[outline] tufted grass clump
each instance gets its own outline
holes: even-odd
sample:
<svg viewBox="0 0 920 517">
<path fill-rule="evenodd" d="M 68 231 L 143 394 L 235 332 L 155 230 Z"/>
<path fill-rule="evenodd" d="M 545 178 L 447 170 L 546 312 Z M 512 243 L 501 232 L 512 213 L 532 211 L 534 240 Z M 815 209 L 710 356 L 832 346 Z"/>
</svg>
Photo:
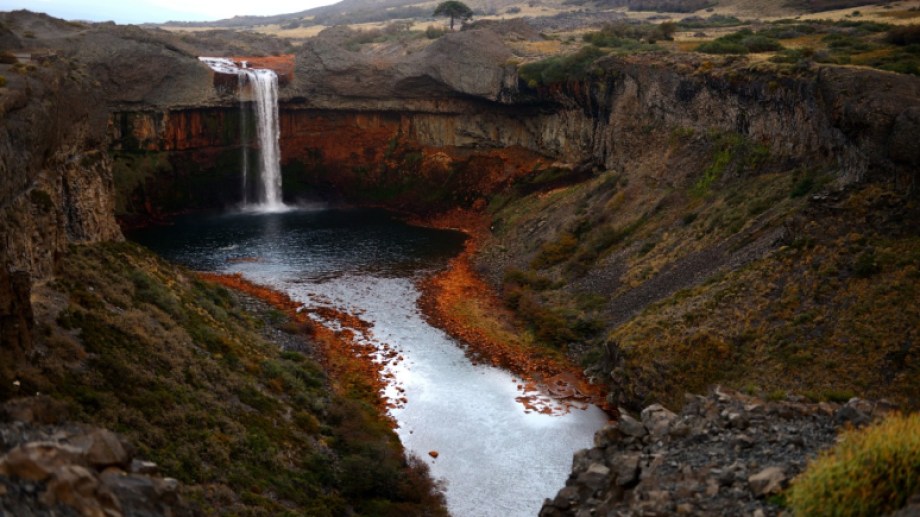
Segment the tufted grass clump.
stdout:
<svg viewBox="0 0 920 517">
<path fill-rule="evenodd" d="M 787 500 L 796 515 L 805 516 L 815 515 L 864 516 L 887 514 L 903 507 L 911 495 L 920 492 L 920 412 L 909 415 L 894 415 L 865 429 L 844 431 L 842 439 L 834 448 L 811 463 L 805 472 L 794 481 Z"/>
</svg>

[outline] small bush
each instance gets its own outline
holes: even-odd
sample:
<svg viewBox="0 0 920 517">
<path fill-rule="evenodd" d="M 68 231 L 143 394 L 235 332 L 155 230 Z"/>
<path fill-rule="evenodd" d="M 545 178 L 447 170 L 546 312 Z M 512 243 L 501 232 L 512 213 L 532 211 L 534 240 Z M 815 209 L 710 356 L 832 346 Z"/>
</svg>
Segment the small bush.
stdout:
<svg viewBox="0 0 920 517">
<path fill-rule="evenodd" d="M 776 40 L 763 34 L 755 34 L 748 29 L 744 29 L 735 33 L 720 37 L 713 41 L 702 44 L 697 50 L 701 52 L 713 54 L 744 54 L 752 52 L 756 53 L 782 50 L 783 46 Z"/>
<path fill-rule="evenodd" d="M 810 175 L 806 175 L 795 183 L 790 194 L 790 198 L 798 198 L 809 194 L 814 189 L 815 185 L 814 178 Z"/>
<path fill-rule="evenodd" d="M 42 211 L 47 213 L 54 209 L 54 204 L 52 198 L 46 191 L 35 189 L 30 192 L 30 199 L 33 205 L 40 209 Z"/>
<path fill-rule="evenodd" d="M 579 80 L 587 78 L 595 72 L 591 65 L 600 57 L 607 54 L 595 45 L 587 45 L 574 54 L 563 56 L 555 56 L 536 62 L 523 65 L 519 70 L 520 77 L 531 87 L 556 83 L 568 80 Z"/>
<path fill-rule="evenodd" d="M 904 46 L 916 44 L 920 44 L 920 25 L 910 25 L 892 29 L 888 33 L 886 37 L 887 42 L 895 45 Z"/>
<path fill-rule="evenodd" d="M 18 59 L 15 55 L 8 51 L 2 51 L 0 54 L 0 64 L 13 64 L 18 63 Z"/>
<path fill-rule="evenodd" d="M 678 23 L 678 27 L 685 30 L 692 29 L 698 29 L 718 27 L 726 27 L 739 26 L 745 23 L 738 18 L 733 16 L 713 15 L 707 18 L 695 17 L 685 18 Z"/>
<path fill-rule="evenodd" d="M 430 25 L 425 29 L 425 34 L 426 38 L 431 39 L 437 39 L 446 34 L 446 30 L 442 28 L 437 27 Z"/>
<path fill-rule="evenodd" d="M 530 264 L 535 269 L 544 269 L 558 264 L 565 261 L 573 255 L 578 248 L 579 242 L 575 236 L 567 232 L 563 232 L 555 241 L 549 242 L 543 245 L 537 255 Z"/>
<path fill-rule="evenodd" d="M 7 80 L 4 76 L 0 76 L 0 88 L 4 87 L 6 86 Z"/>
<path fill-rule="evenodd" d="M 711 54 L 744 54 L 748 53 L 748 49 L 739 42 L 727 41 L 720 38 L 713 41 L 702 44 L 697 49 L 699 52 Z"/>
<path fill-rule="evenodd" d="M 873 250 L 866 250 L 857 257 L 854 266 L 854 274 L 860 278 L 867 278 L 874 275 L 880 271 L 880 267 L 878 263 L 877 258 Z"/>
<path fill-rule="evenodd" d="M 784 47 L 777 41 L 768 37 L 759 34 L 746 37 L 742 39 L 741 44 L 745 46 L 749 52 L 755 53 L 781 50 Z"/>
<path fill-rule="evenodd" d="M 907 416 L 899 415 L 889 416 L 883 421 L 864 429 L 846 431 L 834 448 L 811 463 L 803 474 L 794 480 L 787 500 L 796 515 L 806 516 L 815 515 L 855 516 L 884 515 L 902 508 L 910 496 L 920 491 L 920 413 Z"/>
<path fill-rule="evenodd" d="M 523 287 L 527 287 L 539 291 L 549 289 L 552 285 L 552 281 L 536 272 L 531 270 L 526 270 L 510 269 L 506 272 L 504 280 L 506 284 L 512 284 Z"/>
</svg>

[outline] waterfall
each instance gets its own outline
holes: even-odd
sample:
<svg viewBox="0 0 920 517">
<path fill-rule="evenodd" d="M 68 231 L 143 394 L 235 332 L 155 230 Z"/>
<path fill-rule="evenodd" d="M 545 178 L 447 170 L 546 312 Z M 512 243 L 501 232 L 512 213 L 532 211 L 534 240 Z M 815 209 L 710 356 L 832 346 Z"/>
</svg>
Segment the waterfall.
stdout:
<svg viewBox="0 0 920 517">
<path fill-rule="evenodd" d="M 248 170 L 249 168 L 249 146 L 248 144 L 250 135 L 248 130 L 249 124 L 249 110 L 244 100 L 242 95 L 240 95 L 240 129 L 242 182 L 241 186 L 242 198 L 242 205 L 245 206 L 249 204 L 248 194 L 249 190 Z M 238 91 L 242 92 L 245 85 L 247 74 L 238 74 Z"/>
<path fill-rule="evenodd" d="M 243 208 L 260 211 L 279 211 L 287 208 L 283 202 L 280 163 L 278 99 L 278 76 L 273 70 L 247 68 L 244 61 L 240 67 L 229 58 L 198 58 L 207 64 L 217 73 L 237 75 L 241 109 L 242 172 Z M 248 131 L 250 110 L 255 112 L 257 147 L 259 151 L 258 170 L 258 179 L 254 198 L 250 202 L 249 157 L 249 136 Z M 247 102 L 245 95 L 248 91 L 251 96 L 251 102 Z"/>
</svg>

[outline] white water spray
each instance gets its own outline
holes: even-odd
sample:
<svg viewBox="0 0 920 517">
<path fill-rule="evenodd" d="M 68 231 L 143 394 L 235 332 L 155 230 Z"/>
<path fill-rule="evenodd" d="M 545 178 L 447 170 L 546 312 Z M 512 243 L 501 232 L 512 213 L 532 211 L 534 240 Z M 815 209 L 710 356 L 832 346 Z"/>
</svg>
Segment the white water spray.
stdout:
<svg viewBox="0 0 920 517">
<path fill-rule="evenodd" d="M 269 212 L 287 210 L 282 198 L 282 184 L 280 168 L 279 122 L 278 107 L 278 76 L 273 70 L 246 68 L 245 61 L 241 68 L 229 58 L 198 58 L 217 72 L 238 75 L 241 102 L 242 170 L 243 204 L 245 209 Z M 259 177 L 254 202 L 250 202 L 248 194 L 249 190 L 249 158 L 247 132 L 249 107 L 242 97 L 247 88 L 251 91 L 255 114 L 256 129 L 259 152 Z"/>
</svg>

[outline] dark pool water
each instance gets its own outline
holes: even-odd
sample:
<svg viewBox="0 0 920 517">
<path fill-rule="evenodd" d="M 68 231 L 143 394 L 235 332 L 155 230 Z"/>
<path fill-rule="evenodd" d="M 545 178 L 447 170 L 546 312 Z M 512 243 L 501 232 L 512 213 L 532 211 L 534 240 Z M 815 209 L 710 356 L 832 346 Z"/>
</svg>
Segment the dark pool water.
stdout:
<svg viewBox="0 0 920 517">
<path fill-rule="evenodd" d="M 374 325 L 367 342 L 396 350 L 405 360 L 387 367 L 395 380 L 387 395 L 407 398 L 405 404 L 391 411 L 398 423 L 397 432 L 407 449 L 428 461 L 433 476 L 444 481 L 449 510 L 457 517 L 536 515 L 544 498 L 553 496 L 565 484 L 574 451 L 590 446 L 593 434 L 607 419 L 601 410 L 592 406 L 555 417 L 530 411 L 514 399 L 520 395 L 514 375 L 500 369 L 469 363 L 457 341 L 425 321 L 418 307 L 417 279 L 445 266 L 448 260 L 461 251 L 465 237 L 460 233 L 409 226 L 380 210 L 299 210 L 267 214 L 244 213 L 180 218 L 174 225 L 135 232 L 129 236 L 170 260 L 201 270 L 243 274 L 247 279 L 279 289 L 306 306 L 330 305 L 355 314 Z M 428 451 L 438 451 L 438 458 L 429 457 Z"/>
</svg>

